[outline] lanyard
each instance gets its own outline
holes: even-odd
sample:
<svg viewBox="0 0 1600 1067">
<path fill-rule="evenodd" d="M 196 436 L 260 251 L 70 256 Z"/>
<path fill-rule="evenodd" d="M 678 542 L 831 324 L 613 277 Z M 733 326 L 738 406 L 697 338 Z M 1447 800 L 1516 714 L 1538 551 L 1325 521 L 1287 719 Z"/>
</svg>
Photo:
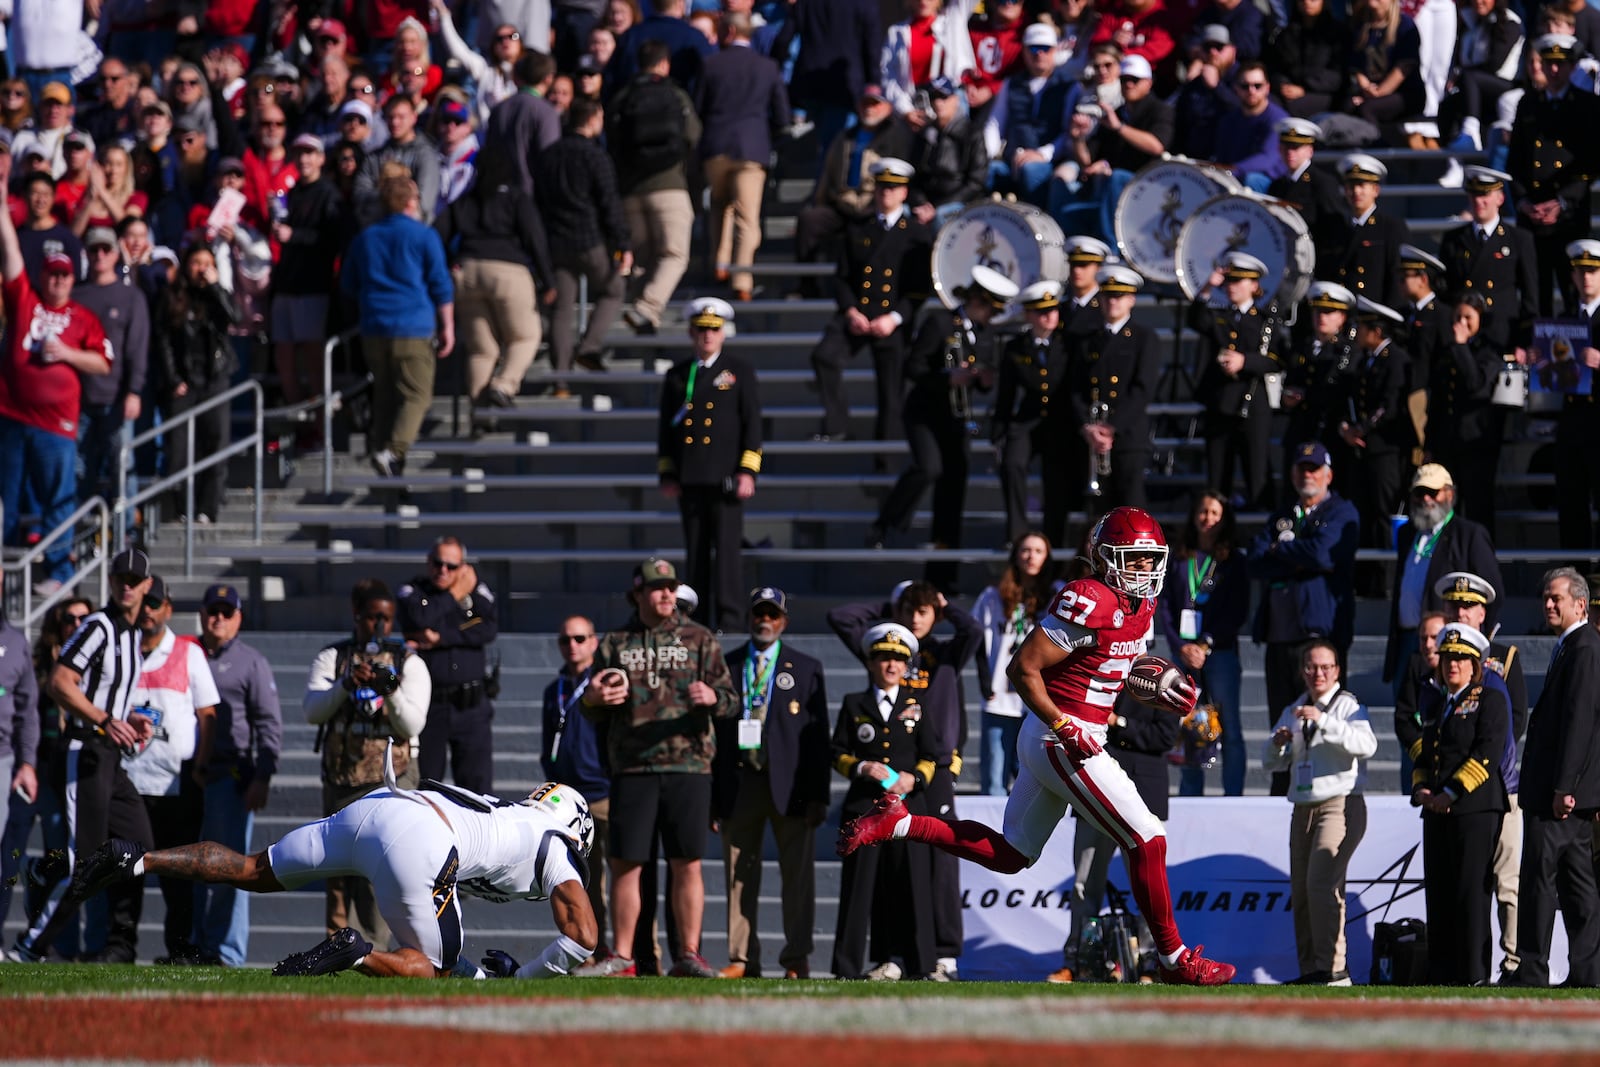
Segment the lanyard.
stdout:
<svg viewBox="0 0 1600 1067">
<path fill-rule="evenodd" d="M 750 718 L 755 705 L 765 706 L 769 703 L 770 693 L 775 667 L 781 642 L 775 641 L 766 651 L 766 659 L 760 675 L 756 675 L 754 664 L 757 657 L 757 651 L 752 641 L 748 647 L 748 653 L 744 666 L 744 691 L 743 696 L 744 718 Z M 761 700 L 754 699 L 756 693 L 760 694 Z"/>
<path fill-rule="evenodd" d="M 1414 543 L 1414 560 L 1418 562 L 1425 558 L 1431 558 L 1438 538 L 1453 516 L 1453 509 L 1439 525 L 1425 540 Z"/>
<path fill-rule="evenodd" d="M 684 404 L 686 408 L 692 402 L 699 366 L 698 360 L 691 364 L 688 376 Z"/>
<path fill-rule="evenodd" d="M 586 669 L 570 697 L 566 695 L 566 678 L 562 673 L 557 676 L 557 702 L 559 717 L 555 735 L 552 740 L 550 758 L 552 762 L 556 759 L 569 713 L 574 704 L 580 699 L 590 680 L 590 670 Z"/>
<path fill-rule="evenodd" d="M 1200 593 L 1210 579 L 1216 567 L 1216 560 L 1209 556 L 1204 556 L 1205 561 L 1203 566 L 1197 566 L 1196 557 L 1191 557 L 1187 562 L 1187 580 L 1190 603 L 1195 604 L 1201 603 Z"/>
</svg>

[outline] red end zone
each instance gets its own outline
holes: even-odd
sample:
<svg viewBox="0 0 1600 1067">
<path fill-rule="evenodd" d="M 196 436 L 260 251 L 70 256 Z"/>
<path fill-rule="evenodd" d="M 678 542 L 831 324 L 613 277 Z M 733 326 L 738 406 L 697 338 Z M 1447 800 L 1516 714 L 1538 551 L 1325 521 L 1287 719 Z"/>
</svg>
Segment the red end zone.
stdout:
<svg viewBox="0 0 1600 1067">
<path fill-rule="evenodd" d="M 1460 1067 L 1461 1063 L 1546 1065 L 1600 1061 L 1600 1003 L 1526 999 L 1377 1001 L 1354 996 L 1332 1000 L 1183 997 L 1044 997 L 1014 998 L 773 996 L 580 1000 L 472 998 L 386 1000 L 380 997 L 137 996 L 23 997 L 6 1003 L 6 1037 L 0 1060 L 107 1060 L 156 1063 L 396 1065 L 499 1067 L 514 1063 L 701 1065 L 709 1063 L 826 1064 L 830 1067 L 879 1067 L 886 1063 L 914 1063 L 921 1067 L 994 1063 L 1015 1067 L 1070 1048 L 1073 1067 L 1122 1067 L 1181 1049 L 1195 1062 L 1282 1067 L 1287 1053 L 1299 1067 Z"/>
</svg>

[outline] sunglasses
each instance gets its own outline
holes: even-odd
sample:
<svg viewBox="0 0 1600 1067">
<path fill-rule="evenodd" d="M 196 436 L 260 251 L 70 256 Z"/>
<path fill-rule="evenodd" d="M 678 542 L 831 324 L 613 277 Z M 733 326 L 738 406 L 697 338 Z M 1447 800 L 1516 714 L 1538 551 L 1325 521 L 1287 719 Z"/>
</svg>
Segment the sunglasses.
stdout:
<svg viewBox="0 0 1600 1067">
<path fill-rule="evenodd" d="M 143 598 L 143 606 L 148 609 L 153 611 L 158 610 L 164 606 L 167 601 L 163 598 L 152 596 L 147 596 Z"/>
<path fill-rule="evenodd" d="M 768 606 L 759 607 L 752 610 L 752 617 L 759 619 L 778 619 L 783 617 L 783 613 L 772 607 Z"/>
<path fill-rule="evenodd" d="M 69 613 L 66 617 L 71 623 L 74 626 L 80 625 L 88 616 L 88 613 Z"/>
<path fill-rule="evenodd" d="M 201 84 L 200 79 L 190 78 L 176 79 L 174 83 L 176 87 L 183 88 L 198 88 Z"/>
<path fill-rule="evenodd" d="M 1229 46 L 1216 42 L 1207 42 L 1204 46 L 1204 50 L 1209 51 L 1219 51 Z"/>
<path fill-rule="evenodd" d="M 1240 82 L 1237 87 L 1242 91 L 1255 91 L 1264 90 L 1268 87 L 1266 82 Z"/>
<path fill-rule="evenodd" d="M 463 565 L 462 563 L 445 561 L 430 558 L 428 562 L 430 567 L 436 569 L 441 569 L 452 572 L 460 569 Z"/>
<path fill-rule="evenodd" d="M 125 586 L 134 586 L 142 583 L 148 580 L 146 576 L 125 572 L 113 575 L 113 579 Z"/>
<path fill-rule="evenodd" d="M 27 94 L 23 89 L 4 89 L 3 96 L 8 99 L 19 98 L 26 98 Z"/>
<path fill-rule="evenodd" d="M 1143 80 L 1143 79 L 1133 76 L 1124 75 L 1119 78 L 1120 83 L 1125 84 L 1135 84 Z"/>
<path fill-rule="evenodd" d="M 471 123 L 468 118 L 446 115 L 441 120 L 442 125 L 462 125 Z"/>
<path fill-rule="evenodd" d="M 509 41 L 520 41 L 520 34 L 513 31 L 512 33 L 500 34 L 494 37 L 495 43 L 501 43 Z"/>
<path fill-rule="evenodd" d="M 1028 46 L 1028 53 L 1038 55 L 1048 53 L 1055 51 L 1054 46 Z"/>
<path fill-rule="evenodd" d="M 564 645 L 582 644 L 592 639 L 594 635 L 590 634 L 571 635 L 565 634 L 558 635 L 558 642 Z"/>
<path fill-rule="evenodd" d="M 284 121 L 272 121 L 268 120 L 259 122 L 257 127 L 269 129 L 278 128 L 278 129 L 285 128 L 286 124 Z"/>
<path fill-rule="evenodd" d="M 208 616 L 216 616 L 225 619 L 230 619 L 234 617 L 236 610 L 231 604 L 216 604 L 205 607 L 205 614 Z"/>
</svg>

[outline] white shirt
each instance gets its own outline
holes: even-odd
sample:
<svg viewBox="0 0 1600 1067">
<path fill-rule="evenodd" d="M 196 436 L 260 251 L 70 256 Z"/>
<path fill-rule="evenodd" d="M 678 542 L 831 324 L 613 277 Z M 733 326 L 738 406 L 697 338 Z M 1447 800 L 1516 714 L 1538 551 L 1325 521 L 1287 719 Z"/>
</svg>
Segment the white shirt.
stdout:
<svg viewBox="0 0 1600 1067">
<path fill-rule="evenodd" d="M 880 717 L 886 724 L 889 720 L 898 694 L 898 685 L 888 690 L 875 689 L 875 707 Z M 884 708 L 887 701 L 887 710 Z"/>
<path fill-rule="evenodd" d="M 425 662 L 416 654 L 405 657 L 399 688 L 385 700 L 384 708 L 390 723 L 392 736 L 399 738 L 416 738 L 424 727 L 432 696 L 431 677 Z M 303 709 L 310 724 L 317 725 L 328 721 L 352 698 L 335 672 L 338 649 L 336 645 L 321 650 L 312 662 L 303 701 Z"/>
<path fill-rule="evenodd" d="M 1270 735 L 1264 745 L 1263 764 L 1268 771 L 1282 771 L 1304 762 L 1310 763 L 1310 782 L 1304 789 L 1300 780 L 1291 781 L 1289 800 L 1296 805 L 1318 803 L 1337 797 L 1364 792 L 1366 760 L 1377 752 L 1377 740 L 1371 726 L 1367 708 L 1350 692 L 1335 690 L 1336 694 L 1323 710 L 1308 744 L 1302 724 L 1294 713 L 1302 704 L 1315 703 L 1309 693 L 1303 693 L 1282 710 L 1272 732 L 1287 728 L 1292 734 L 1291 743 L 1279 749 Z"/>
<path fill-rule="evenodd" d="M 1005 614 L 997 586 L 990 586 L 981 593 L 972 610 L 973 617 L 982 628 L 982 648 L 977 662 L 980 679 L 986 682 L 990 695 L 982 704 L 984 713 L 1018 719 L 1027 713 L 1019 695 L 1013 691 L 1006 673 L 1015 650 L 1035 625 L 1035 618 L 1024 617 L 1019 628 L 1016 613 Z M 1064 583 L 1058 581 L 1052 585 L 1052 598 Z"/>
<path fill-rule="evenodd" d="M 155 722 L 155 734 L 148 746 L 134 757 L 123 757 L 123 767 L 142 796 L 175 796 L 179 793 L 181 764 L 196 754 L 200 708 L 215 708 L 220 701 L 203 647 L 192 637 L 179 638 L 168 628 L 154 650 L 145 655 L 139 679 L 133 691 L 132 703 L 136 714 L 142 710 Z"/>
<path fill-rule="evenodd" d="M 1113 322 L 1107 323 L 1106 330 L 1109 333 L 1118 333 L 1131 319 L 1131 314 Z"/>
<path fill-rule="evenodd" d="M 1364 226 L 1370 217 L 1376 210 L 1376 204 L 1368 209 L 1360 215 L 1353 218 L 1352 222 L 1354 226 L 1359 227 Z"/>
</svg>

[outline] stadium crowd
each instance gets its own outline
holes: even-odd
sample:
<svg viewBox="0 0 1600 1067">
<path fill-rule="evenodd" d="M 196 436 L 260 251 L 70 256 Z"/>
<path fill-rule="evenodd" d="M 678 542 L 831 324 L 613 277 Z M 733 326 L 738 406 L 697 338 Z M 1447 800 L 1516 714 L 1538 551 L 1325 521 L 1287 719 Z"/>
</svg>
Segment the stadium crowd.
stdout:
<svg viewBox="0 0 1600 1067">
<path fill-rule="evenodd" d="M 1114 256 L 1114 206 L 1137 170 L 1169 151 L 1206 161 L 1296 206 L 1316 240 L 1316 279 L 1296 316 L 1266 298 L 1262 264 L 1245 250 L 1218 263 L 1185 320 L 1200 342 L 1208 490 L 1174 538 L 1157 624 L 1171 654 L 1210 697 L 1172 736 L 1156 737 L 1134 711 L 1113 716 L 1112 753 L 1164 800 L 1167 750 L 1183 752 L 1182 792 L 1196 795 L 1219 751 L 1225 793 L 1242 792 L 1246 760 L 1262 759 L 1293 806 L 1297 940 L 1305 980 L 1343 982 L 1343 871 L 1363 832 L 1364 761 L 1375 749 L 1360 697 L 1341 688 L 1359 588 L 1392 604 L 1386 665 L 1407 761 L 1401 786 L 1425 813 L 1425 849 L 1472 892 L 1429 879 L 1429 920 L 1460 933 L 1461 957 L 1440 962 L 1439 981 L 1488 981 L 1490 895 L 1498 902 L 1507 970 L 1537 984 L 1558 881 L 1575 951 L 1594 963 L 1600 904 L 1569 815 L 1600 808 L 1573 780 L 1562 740 L 1595 651 L 1546 681 L 1547 714 L 1531 713 L 1515 653 L 1490 640 L 1504 588 L 1494 555 L 1496 462 L 1512 421 L 1492 397 L 1504 367 L 1534 362 L 1535 322 L 1562 315 L 1584 333 L 1549 382 L 1561 394 L 1556 475 L 1562 547 L 1591 548 L 1600 480 L 1591 451 L 1600 243 L 1589 239 L 1600 15 L 1580 0 L 1519 5 L 1137 0 L 912 4 L 899 21 L 868 0 L 517 3 L 13 0 L 0 96 L 0 261 L 8 333 L 0 385 L 0 494 L 8 544 L 51 530 L 111 479 L 120 442 L 253 376 L 291 405 L 317 394 L 325 338 L 352 328 L 373 387 L 366 456 L 379 475 L 400 476 L 423 429 L 441 358 L 461 358 L 479 411 L 512 408 L 545 338 L 557 376 L 605 372 L 607 331 L 661 332 L 701 233 L 715 293 L 687 307 L 695 351 L 664 377 L 658 473 L 683 515 L 692 608 L 671 562 L 646 560 L 628 588 L 635 617 L 609 636 L 578 616 L 560 628 L 565 669 L 545 699 L 546 774 L 584 790 L 610 875 L 589 880 L 602 946 L 580 973 L 643 974 L 656 958 L 654 859 L 666 857 L 670 969 L 717 975 L 700 951 L 703 827 L 722 826 L 730 901 L 728 977 L 763 973 L 753 920 L 766 822 L 784 851 L 785 974 L 808 975 L 814 891 L 808 845 L 826 810 L 829 770 L 849 777 L 852 814 L 887 789 L 952 818 L 967 711 L 958 676 L 977 657 L 985 793 L 1006 792 L 1025 708 L 1007 683 L 1007 662 L 1069 572 L 1051 562 L 1096 470 L 1095 510 L 1145 503 L 1155 336 L 1131 314 L 1145 279 Z M 991 433 L 1004 452 L 1011 563 L 967 614 L 938 562 L 891 597 L 830 619 L 867 671 L 833 721 L 819 664 L 781 644 L 788 595 L 742 585 L 739 518 L 762 473 L 756 370 L 721 343 L 754 284 L 763 196 L 774 155 L 813 132 L 818 144 L 816 191 L 797 219 L 796 255 L 836 263 L 836 314 L 812 355 L 827 412 L 817 440 L 848 437 L 837 371 L 865 347 L 878 377 L 875 438 L 910 440 L 912 460 L 868 534 L 873 546 L 901 533 L 930 486 L 937 544 L 960 546 L 972 412 L 958 397 L 994 389 Z M 58 603 L 33 654 L 38 696 L 15 684 L 13 837 L 40 819 L 52 848 L 93 848 L 112 831 L 146 834 L 150 847 L 206 837 L 245 852 L 277 760 L 281 718 L 266 663 L 238 638 L 244 604 L 230 585 L 207 590 L 198 653 L 172 640 L 165 586 L 137 550 L 113 566 L 117 600 L 94 625 L 179 707 L 106 688 L 72 628 L 96 613 L 81 599 Z M 324 728 L 323 786 L 328 815 L 380 785 L 391 739 L 403 784 L 429 775 L 490 792 L 494 602 L 454 538 L 444 538 L 414 584 L 353 590 L 353 634 L 311 665 L 305 716 Z M 953 860 L 905 840 L 849 863 L 831 971 L 845 977 L 956 976 L 962 937 Z M 974 268 L 951 312 L 922 316 L 933 236 L 964 204 L 993 190 L 1033 203 L 1068 232 L 1066 277 L 1029 284 Z M 1462 219 L 1430 254 L 1381 203 L 1387 172 L 1376 145 L 1470 156 L 1444 176 L 1463 190 Z M 226 889 L 168 920 L 166 959 L 239 964 L 244 957 L 247 899 Z M 64 856 L 43 856 L 25 871 L 29 928 L 15 954 L 74 953 Z M 1240 724 L 1239 641 L 1265 645 L 1271 744 L 1250 754 Z M 1592 582 L 1558 570 L 1537 590 L 1563 647 L 1588 615 Z M 386 939 L 370 886 L 329 883 L 328 925 Z M 91 958 L 131 959 L 138 904 L 121 899 L 87 929 Z M 54 800 L 85 744 L 104 755 L 92 821 Z M 1085 840 L 1076 928 L 1096 912 L 1109 844 Z M 694 654 L 649 684 L 638 670 L 665 629 Z M 226 489 L 220 465 L 199 481 L 190 524 L 216 522 Z M 74 571 L 66 543 L 51 549 L 37 592 L 57 596 Z M 197 455 L 227 446 L 226 408 L 196 420 Z M 1396 551 L 1392 585 L 1354 565 L 1358 546 Z M 1020 487 L 1033 455 L 1045 470 L 1042 532 Z M 736 409 L 695 412 L 700 372 Z M 642 714 L 683 724 L 667 743 L 637 728 Z M 596 305 L 580 336 L 572 311 L 581 282 Z M 751 637 L 727 656 L 704 624 Z M 794 736 L 758 727 L 776 699 Z M 1454 729 L 1467 702 L 1484 723 L 1472 737 Z M 1238 529 L 1243 509 L 1269 514 L 1256 537 Z M 158 468 L 172 473 L 189 461 L 175 440 Z M 229 686 L 200 668 L 236 656 Z M 1028 324 L 1017 336 L 992 326 L 1009 309 Z"/>
</svg>

